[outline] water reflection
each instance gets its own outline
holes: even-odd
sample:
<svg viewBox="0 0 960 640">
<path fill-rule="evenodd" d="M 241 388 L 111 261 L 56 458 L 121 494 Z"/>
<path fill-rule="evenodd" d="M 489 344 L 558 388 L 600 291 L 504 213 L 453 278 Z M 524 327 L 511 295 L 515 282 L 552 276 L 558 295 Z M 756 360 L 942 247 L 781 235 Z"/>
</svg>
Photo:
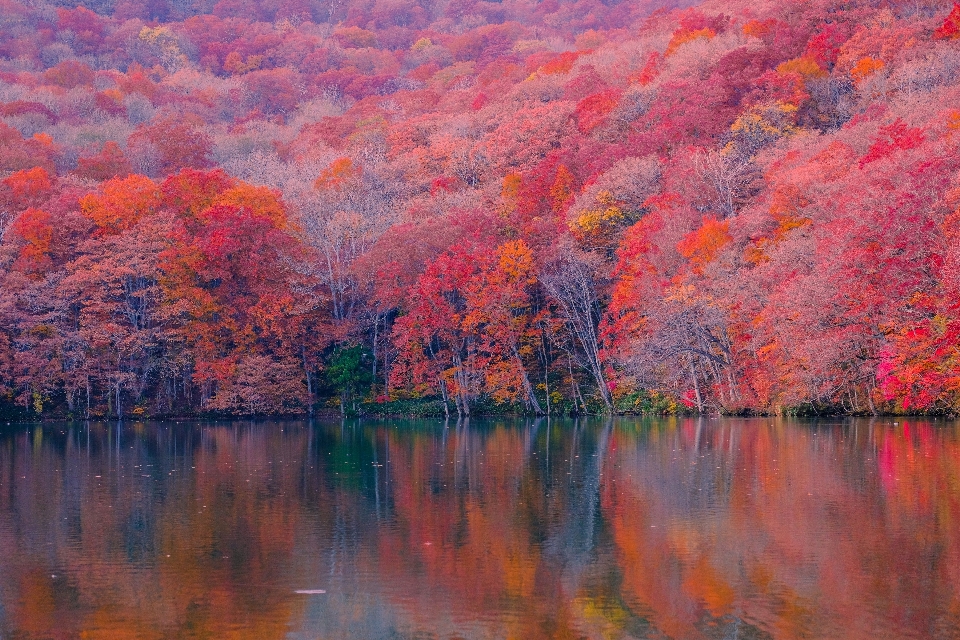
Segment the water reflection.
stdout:
<svg viewBox="0 0 960 640">
<path fill-rule="evenodd" d="M 823 424 L 767 420 L 627 419 L 610 421 L 362 422 L 358 423 L 108 424 L 6 427 L 0 437 L 0 638 L 331 638 L 427 637 L 582 638 L 960 638 L 960 430 L 955 423 L 878 420 Z"/>
</svg>

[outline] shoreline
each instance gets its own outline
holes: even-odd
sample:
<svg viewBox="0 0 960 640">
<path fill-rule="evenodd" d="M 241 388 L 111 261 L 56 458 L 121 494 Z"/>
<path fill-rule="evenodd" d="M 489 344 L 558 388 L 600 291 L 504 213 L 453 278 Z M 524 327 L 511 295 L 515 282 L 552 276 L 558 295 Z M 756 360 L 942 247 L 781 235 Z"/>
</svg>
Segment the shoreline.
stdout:
<svg viewBox="0 0 960 640">
<path fill-rule="evenodd" d="M 306 413 L 264 414 L 183 414 L 81 417 L 57 415 L 35 419 L 0 419 L 0 426 L 93 423 L 137 423 L 162 422 L 189 423 L 244 421 L 317 421 L 322 422 L 343 421 L 430 420 L 454 423 L 475 420 L 509 419 L 514 420 L 551 420 L 662 419 L 769 419 L 810 421 L 860 419 L 872 420 L 911 419 L 954 421 L 960 419 L 956 414 L 922 414 L 880 413 L 875 414 L 853 413 L 788 414 L 760 413 L 653 413 L 567 414 L 539 415 L 519 413 L 479 413 L 466 416 L 446 416 L 439 414 L 391 413 L 387 414 L 367 414 L 343 416 L 338 412 L 323 411 L 311 415 Z"/>
</svg>

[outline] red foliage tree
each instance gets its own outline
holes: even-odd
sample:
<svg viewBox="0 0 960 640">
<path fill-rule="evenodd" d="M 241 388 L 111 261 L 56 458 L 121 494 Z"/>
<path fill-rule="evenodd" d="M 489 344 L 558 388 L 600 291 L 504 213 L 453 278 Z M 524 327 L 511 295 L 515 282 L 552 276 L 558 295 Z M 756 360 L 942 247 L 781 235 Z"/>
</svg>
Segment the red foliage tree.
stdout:
<svg viewBox="0 0 960 640">
<path fill-rule="evenodd" d="M 162 175 L 174 173 L 184 168 L 204 168 L 210 165 L 209 157 L 212 150 L 212 143 L 210 137 L 198 127 L 173 117 L 168 116 L 140 128 L 130 136 L 128 143 L 130 147 L 139 149 L 140 153 L 149 156 L 154 155 L 157 172 Z"/>
<path fill-rule="evenodd" d="M 80 177 L 100 181 L 108 180 L 113 178 L 124 177 L 131 173 L 131 166 L 125 155 L 117 143 L 113 141 L 107 141 L 98 155 L 87 157 L 79 157 L 78 165 L 74 173 Z"/>
</svg>

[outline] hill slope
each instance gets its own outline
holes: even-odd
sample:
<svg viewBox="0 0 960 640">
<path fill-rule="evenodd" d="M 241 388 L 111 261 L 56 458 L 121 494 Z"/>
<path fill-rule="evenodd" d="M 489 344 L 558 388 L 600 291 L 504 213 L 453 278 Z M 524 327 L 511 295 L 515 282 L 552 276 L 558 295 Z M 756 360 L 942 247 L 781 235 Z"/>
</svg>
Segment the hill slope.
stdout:
<svg viewBox="0 0 960 640">
<path fill-rule="evenodd" d="M 206 411 L 245 413 L 299 412 L 324 399 L 348 408 L 358 401 L 437 397 L 450 412 L 514 406 L 533 412 L 617 410 L 784 411 L 954 411 L 958 404 L 958 164 L 960 9 L 945 3 L 707 3 L 685 9 L 624 2 L 278 3 L 87 3 L 88 8 L 4 1 L 0 10 L 0 387 L 11 406 L 97 415 Z"/>
</svg>

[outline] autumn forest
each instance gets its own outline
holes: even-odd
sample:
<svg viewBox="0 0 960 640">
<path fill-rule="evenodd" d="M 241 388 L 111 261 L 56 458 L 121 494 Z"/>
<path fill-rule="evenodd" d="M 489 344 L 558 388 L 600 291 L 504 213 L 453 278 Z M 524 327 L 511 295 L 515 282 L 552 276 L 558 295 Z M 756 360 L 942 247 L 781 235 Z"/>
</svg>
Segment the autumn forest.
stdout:
<svg viewBox="0 0 960 640">
<path fill-rule="evenodd" d="M 710 0 L 693 6 L 622 0 L 83 0 L 0 0 L 0 415 L 21 418 L 320 413 L 425 415 L 651 413 L 954 413 L 960 409 L 960 7 L 940 0 L 813 0 L 809 2 Z"/>
</svg>

